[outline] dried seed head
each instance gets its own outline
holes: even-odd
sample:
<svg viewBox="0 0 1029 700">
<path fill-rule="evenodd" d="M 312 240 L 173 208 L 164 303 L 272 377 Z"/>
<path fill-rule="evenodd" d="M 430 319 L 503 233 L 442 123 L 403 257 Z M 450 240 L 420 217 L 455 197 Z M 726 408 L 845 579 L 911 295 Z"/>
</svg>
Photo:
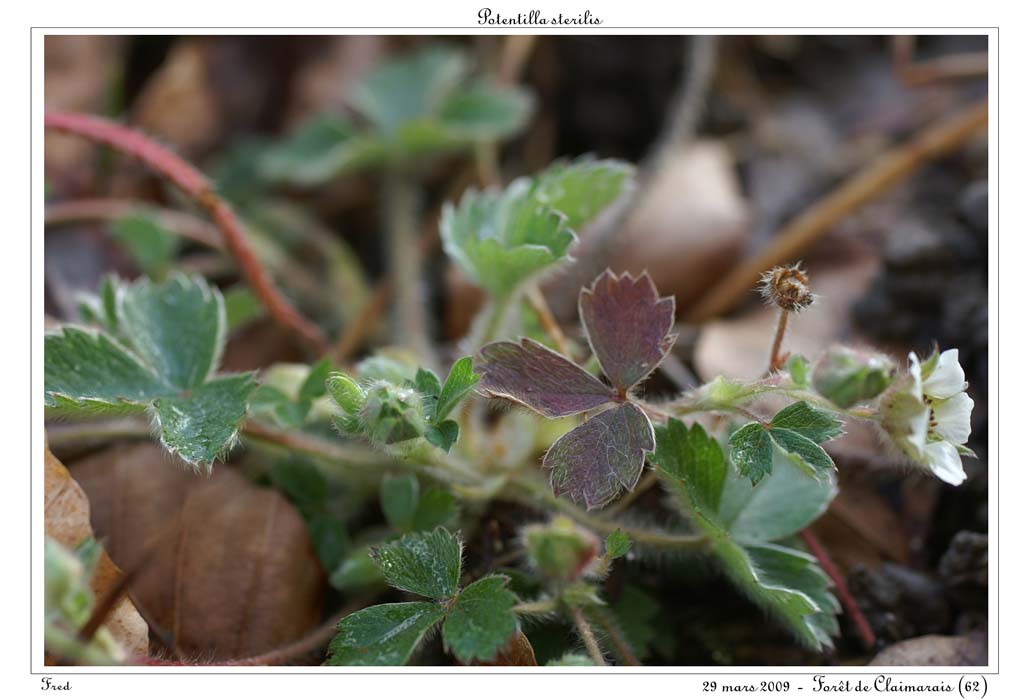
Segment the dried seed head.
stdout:
<svg viewBox="0 0 1029 700">
<path fill-rule="evenodd" d="M 797 312 L 811 305 L 815 298 L 809 287 L 809 280 L 806 272 L 798 264 L 791 266 L 778 266 L 765 273 L 761 280 L 760 290 L 762 295 L 770 304 L 789 311 Z"/>
</svg>

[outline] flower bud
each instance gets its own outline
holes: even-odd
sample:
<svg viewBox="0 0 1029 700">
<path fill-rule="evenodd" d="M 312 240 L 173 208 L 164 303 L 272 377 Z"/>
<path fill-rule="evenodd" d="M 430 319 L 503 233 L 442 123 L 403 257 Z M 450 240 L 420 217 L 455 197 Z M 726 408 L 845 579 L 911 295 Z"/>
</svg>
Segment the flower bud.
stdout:
<svg viewBox="0 0 1029 700">
<path fill-rule="evenodd" d="M 415 438 L 424 434 L 425 422 L 421 395 L 412 388 L 400 387 L 384 381 L 377 381 L 369 387 L 364 405 L 360 411 L 360 420 L 370 438 L 384 444 L 391 444 Z"/>
<path fill-rule="evenodd" d="M 812 373 L 812 383 L 817 391 L 841 408 L 848 408 L 859 402 L 875 398 L 889 386 L 893 370 L 892 363 L 885 357 L 879 354 L 863 352 L 841 346 L 834 346 L 825 353 L 814 366 Z"/>
<path fill-rule="evenodd" d="M 347 414 L 356 414 L 364 405 L 366 398 L 366 394 L 353 378 L 342 372 L 331 372 L 326 380 L 326 389 L 333 401 Z"/>
<path fill-rule="evenodd" d="M 546 579 L 569 582 L 576 580 L 597 557 L 600 547 L 600 542 L 594 534 L 576 525 L 566 517 L 558 516 L 548 523 L 527 526 L 523 531 L 523 537 L 531 565 Z"/>
</svg>

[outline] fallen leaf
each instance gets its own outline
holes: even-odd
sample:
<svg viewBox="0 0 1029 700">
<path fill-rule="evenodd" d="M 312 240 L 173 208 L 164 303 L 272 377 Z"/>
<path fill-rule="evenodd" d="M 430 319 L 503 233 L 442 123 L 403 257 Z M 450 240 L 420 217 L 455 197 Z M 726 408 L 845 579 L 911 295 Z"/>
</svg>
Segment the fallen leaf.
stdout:
<svg viewBox="0 0 1029 700">
<path fill-rule="evenodd" d="M 44 481 L 45 503 L 44 513 L 46 534 L 70 549 L 77 547 L 83 540 L 95 537 L 90 522 L 90 503 L 84 491 L 72 477 L 66 467 L 45 447 L 45 477 Z M 146 623 L 128 598 L 123 596 L 104 621 L 104 625 L 129 656 L 146 656 L 148 652 L 148 629 Z M 122 573 L 106 552 L 102 550 L 92 576 L 91 586 L 95 601 L 100 601 L 122 579 Z"/>
<path fill-rule="evenodd" d="M 155 445 L 145 444 L 115 447 L 75 463 L 72 470 L 93 503 L 93 523 L 99 535 L 105 538 L 112 558 L 127 570 L 141 569 L 130 587 L 131 596 L 152 622 L 151 632 L 172 652 L 186 659 L 219 660 L 255 656 L 297 639 L 320 621 L 325 580 L 303 519 L 277 490 L 259 487 L 228 466 L 220 467 L 209 477 L 200 477 Z"/>
<path fill-rule="evenodd" d="M 929 635 L 905 640 L 885 648 L 869 662 L 868 666 L 984 666 L 988 664 L 987 640 L 984 633 L 973 633 L 963 636 Z"/>
<path fill-rule="evenodd" d="M 489 662 L 481 662 L 475 665 L 486 666 L 538 666 L 533 647 L 523 632 L 519 628 L 511 637 L 507 647 L 498 654 L 497 658 Z"/>
</svg>

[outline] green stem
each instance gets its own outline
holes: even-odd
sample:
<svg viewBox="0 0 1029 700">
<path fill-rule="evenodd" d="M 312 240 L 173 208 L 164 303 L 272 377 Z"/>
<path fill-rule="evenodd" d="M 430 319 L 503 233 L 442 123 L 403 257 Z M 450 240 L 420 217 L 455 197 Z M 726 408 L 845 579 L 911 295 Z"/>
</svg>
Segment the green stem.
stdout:
<svg viewBox="0 0 1029 700">
<path fill-rule="evenodd" d="M 515 605 L 512 611 L 517 615 L 540 615 L 549 613 L 558 609 L 559 605 L 559 600 L 552 598 L 544 598 L 536 601 L 526 602 Z"/>
<path fill-rule="evenodd" d="M 555 496 L 547 485 L 529 477 L 515 476 L 509 484 L 509 495 L 514 499 L 533 507 L 545 506 L 562 513 L 583 525 L 605 536 L 616 530 L 621 530 L 635 542 L 652 547 L 673 549 L 694 548 L 699 549 L 707 546 L 709 540 L 703 535 L 687 533 L 668 533 L 640 528 L 623 523 L 592 515 L 570 501 Z"/>
</svg>

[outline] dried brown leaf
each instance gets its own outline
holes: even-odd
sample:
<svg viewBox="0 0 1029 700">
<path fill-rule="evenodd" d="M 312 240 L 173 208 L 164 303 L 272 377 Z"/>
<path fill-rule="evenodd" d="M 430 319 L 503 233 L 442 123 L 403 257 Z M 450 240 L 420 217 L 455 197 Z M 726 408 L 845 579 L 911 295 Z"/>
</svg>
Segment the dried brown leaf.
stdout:
<svg viewBox="0 0 1029 700">
<path fill-rule="evenodd" d="M 74 548 L 87 538 L 95 537 L 90 522 L 90 503 L 84 491 L 61 462 L 46 447 L 44 455 L 45 469 L 45 533 L 66 547 Z M 128 598 L 123 597 L 104 620 L 104 625 L 128 655 L 146 656 L 148 649 L 148 629 L 146 623 Z M 112 561 L 106 551 L 102 551 L 93 574 L 91 585 L 95 601 L 99 601 L 122 579 L 122 573 Z"/>
<path fill-rule="evenodd" d="M 129 591 L 154 626 L 153 633 L 174 653 L 187 659 L 211 661 L 254 656 L 297 639 L 320 621 L 325 579 L 302 518 L 278 491 L 256 486 L 230 467 L 220 467 L 209 477 L 197 476 L 153 444 L 118 446 L 75 463 L 72 470 L 93 502 L 93 521 L 98 533 L 106 538 L 113 559 L 128 570 L 141 568 Z"/>
</svg>

